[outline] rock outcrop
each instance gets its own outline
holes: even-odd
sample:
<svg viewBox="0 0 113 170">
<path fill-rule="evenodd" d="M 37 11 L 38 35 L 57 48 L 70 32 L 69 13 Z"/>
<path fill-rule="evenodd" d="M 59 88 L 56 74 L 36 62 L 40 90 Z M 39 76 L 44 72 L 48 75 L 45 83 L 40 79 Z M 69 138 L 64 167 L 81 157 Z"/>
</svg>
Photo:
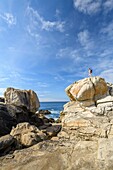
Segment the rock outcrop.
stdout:
<svg viewBox="0 0 113 170">
<path fill-rule="evenodd" d="M 49 119 L 44 116 L 43 112 L 46 114 L 47 110 L 40 113 L 41 112 L 36 112 L 39 107 L 39 101 L 37 96 L 35 92 L 31 90 L 22 90 L 11 88 L 7 88 L 3 98 L 2 99 L 0 103 L 0 156 L 3 155 L 10 153 L 16 149 L 21 149 L 26 148 L 45 140 L 49 139 L 49 141 L 52 137 L 56 136 L 61 129 L 61 125 L 53 125 L 51 124 L 55 121 L 53 119 Z"/>
<path fill-rule="evenodd" d="M 12 104 L 16 106 L 19 106 L 27 108 L 27 109 L 29 112 L 33 112 L 33 113 L 37 111 L 39 108 L 40 107 L 39 100 L 35 92 L 31 90 L 23 90 L 11 88 L 7 88 L 4 94 L 5 98 L 6 105 L 7 104 Z"/>
<path fill-rule="evenodd" d="M 10 133 L 10 135 L 14 137 L 15 138 L 17 142 L 17 146 L 16 147 L 20 149 L 20 148 L 27 147 L 31 146 L 37 143 L 42 141 L 43 140 L 47 139 L 46 133 L 45 135 L 42 131 L 40 131 L 36 126 L 32 125 L 28 124 L 30 123 L 25 122 L 24 123 L 20 123 L 15 127 L 17 128 L 13 128 Z"/>
<path fill-rule="evenodd" d="M 16 142 L 14 138 L 12 137 L 14 136 L 12 136 L 8 134 L 9 135 L 2 136 L 0 139 L 0 156 L 1 156 L 8 153 L 9 151 L 13 151 L 13 148 L 15 148 Z"/>
<path fill-rule="evenodd" d="M 107 85 L 104 79 L 99 77 L 89 77 L 91 78 L 86 78 L 77 82 L 76 82 L 72 84 L 66 88 L 66 92 L 69 97 L 71 100 L 72 101 L 78 101 L 82 102 L 82 104 L 86 106 L 94 104 L 94 103 L 97 99 L 102 98 L 102 96 L 106 94 L 108 89 Z"/>
<path fill-rule="evenodd" d="M 106 83 L 104 79 L 99 77 L 90 77 L 92 78 L 88 78 L 81 80 L 66 88 L 66 91 L 71 101 L 64 105 L 63 115 L 62 122 L 63 129 L 59 136 L 60 137 L 64 134 L 72 139 L 73 138 L 76 140 L 97 140 L 100 138 L 113 138 L 113 95 L 112 91 L 113 87 L 113 86 L 108 83 Z"/>
<path fill-rule="evenodd" d="M 7 88 L 4 94 L 4 98 L 1 98 L 0 107 L 0 136 L 2 136 L 10 133 L 11 130 L 13 126 L 15 127 L 18 123 L 23 122 L 29 122 L 29 123 L 34 125 L 38 127 L 44 124 L 43 120 L 38 117 L 35 113 L 39 107 L 40 105 L 38 98 L 35 92 L 31 90 L 22 90 L 11 88 Z"/>
<path fill-rule="evenodd" d="M 92 78 L 87 78 L 74 83 L 67 88 L 66 87 L 66 92 L 71 101 L 64 105 L 64 109 L 61 113 L 60 121 L 62 122 L 62 130 L 60 125 L 53 125 L 42 115 L 38 115 L 41 120 L 41 116 L 45 119 L 44 124 L 39 126 L 38 128 L 26 123 L 19 124 L 11 131 L 10 135 L 14 137 L 9 139 L 15 139 L 21 145 L 30 146 L 29 148 L 22 150 L 17 150 L 5 156 L 0 158 L 0 166 L 3 170 L 7 170 L 11 169 L 14 170 L 18 169 L 27 170 L 33 169 L 46 170 L 50 169 L 53 170 L 89 170 L 113 170 L 113 106 L 113 85 L 105 82 L 104 78 L 96 77 L 90 77 Z M 32 137 L 35 139 L 36 134 L 42 141 L 32 146 L 31 145 L 33 144 Z M 49 140 L 44 141 L 41 137 L 48 137 Z"/>
</svg>

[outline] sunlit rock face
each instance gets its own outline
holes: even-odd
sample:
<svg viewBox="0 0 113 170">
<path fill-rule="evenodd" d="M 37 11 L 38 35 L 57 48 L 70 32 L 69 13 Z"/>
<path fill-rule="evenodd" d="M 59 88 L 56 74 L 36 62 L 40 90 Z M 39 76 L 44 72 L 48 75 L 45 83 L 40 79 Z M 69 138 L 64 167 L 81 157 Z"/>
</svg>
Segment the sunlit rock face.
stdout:
<svg viewBox="0 0 113 170">
<path fill-rule="evenodd" d="M 70 100 L 71 101 L 64 105 L 63 115 L 62 122 L 63 129 L 68 129 L 68 133 L 73 133 L 75 134 L 70 136 L 72 137 L 73 135 L 76 139 L 91 140 L 97 140 L 100 138 L 112 138 L 113 136 L 112 130 L 113 128 L 113 85 L 106 82 L 103 78 L 99 77 L 89 77 L 91 78 L 86 78 L 82 80 L 80 80 L 72 84 L 66 88 L 66 92 L 70 99 Z M 70 128 L 75 129 L 74 131 L 70 130 Z"/>
<path fill-rule="evenodd" d="M 6 104 L 13 104 L 13 105 L 27 108 L 28 111 L 32 112 L 36 112 L 38 109 L 40 105 L 38 97 L 36 93 L 32 90 L 23 90 L 11 88 L 7 88 L 4 94 Z"/>
<path fill-rule="evenodd" d="M 72 84 L 65 89 L 67 90 L 65 90 L 70 99 L 70 100 L 74 101 L 72 100 L 79 101 L 92 100 L 96 100 L 100 98 L 104 95 L 106 94 L 108 89 L 107 84 L 103 78 L 99 77 L 89 77 L 91 78 L 86 78 L 82 80 L 80 80 Z"/>
</svg>

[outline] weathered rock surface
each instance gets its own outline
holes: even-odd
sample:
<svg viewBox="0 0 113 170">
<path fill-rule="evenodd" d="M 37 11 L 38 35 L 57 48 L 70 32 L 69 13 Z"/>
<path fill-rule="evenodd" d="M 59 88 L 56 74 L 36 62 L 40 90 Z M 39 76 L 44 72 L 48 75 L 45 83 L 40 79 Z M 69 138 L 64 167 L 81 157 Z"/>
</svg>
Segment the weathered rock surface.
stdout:
<svg viewBox="0 0 113 170">
<path fill-rule="evenodd" d="M 68 92 L 72 94 L 71 95 L 75 96 L 75 100 L 71 98 L 71 101 L 64 105 L 64 111 L 63 109 L 64 116 L 62 120 L 62 124 L 63 128 L 59 135 L 61 138 L 63 131 L 68 134 L 65 135 L 70 137 L 71 139 L 75 137 L 75 140 L 97 140 L 100 138 L 112 138 L 113 120 L 113 101 L 112 90 L 112 86 L 109 86 L 109 84 L 105 82 L 103 78 L 97 77 L 90 77 L 92 78 L 88 78 L 81 80 L 74 84 Z M 93 85 L 90 84 L 92 83 Z"/>
<path fill-rule="evenodd" d="M 10 133 L 11 130 L 13 126 L 15 127 L 18 123 L 23 122 L 30 122 L 28 123 L 33 124 L 36 126 L 40 126 L 44 124 L 44 123 L 43 119 L 39 118 L 35 113 L 39 107 L 39 101 L 37 96 L 35 92 L 31 90 L 22 90 L 11 88 L 7 88 L 4 94 L 4 98 L 1 98 L 2 102 L 0 102 L 0 136 L 2 136 Z M 5 103 L 4 101 L 5 99 Z"/>
<path fill-rule="evenodd" d="M 97 77 L 89 77 L 91 78 L 86 78 L 77 82 L 74 83 L 66 88 L 66 92 L 69 97 L 72 101 L 75 100 L 80 101 L 89 100 L 91 99 L 95 101 L 96 100 L 102 97 L 102 95 L 106 94 L 107 90 L 108 90 L 107 85 L 107 84 L 103 78 Z"/>
<path fill-rule="evenodd" d="M 16 127 L 15 129 L 14 127 L 10 133 L 10 135 L 14 137 L 17 141 L 17 148 L 28 147 L 33 145 L 45 139 L 47 139 L 47 138 L 46 134 L 45 134 L 39 130 L 36 126 L 32 125 L 31 125 L 27 122 L 23 122 L 25 123 L 19 123 Z"/>
<path fill-rule="evenodd" d="M 6 135 L 6 134 L 10 133 L 10 132 L 12 128 L 13 125 L 14 127 L 17 123 L 15 116 L 14 117 L 13 113 L 9 113 L 6 105 L 4 104 L 0 103 L 0 136 Z"/>
<path fill-rule="evenodd" d="M 28 123 L 33 124 L 37 126 L 40 126 L 44 124 L 43 119 L 39 118 L 38 116 L 33 113 L 29 112 L 26 108 L 24 108 L 17 106 L 9 104 L 1 103 L 0 104 L 0 136 L 6 135 L 6 134 L 10 133 L 11 130 L 13 126 L 15 127 L 18 123 L 23 122 L 30 122 Z"/>
<path fill-rule="evenodd" d="M 113 155 L 112 157 L 113 149 L 113 139 L 109 139 L 111 140 L 101 138 L 97 141 L 75 141 L 71 140 L 63 141 L 50 141 L 42 142 L 24 150 L 16 151 L 12 154 L 10 154 L 0 158 L 0 168 L 3 170 L 33 170 L 85 170 L 112 170 L 113 168 Z"/>
<path fill-rule="evenodd" d="M 7 88 L 4 94 L 5 98 L 6 105 L 7 104 L 12 104 L 16 106 L 28 108 L 26 109 L 31 112 L 36 112 L 38 109 L 40 105 L 39 102 L 39 100 L 35 92 L 31 90 L 23 90 L 11 88 Z"/>
<path fill-rule="evenodd" d="M 32 169 L 45 170 L 104 170 L 113 170 L 113 107 L 113 85 L 105 82 L 104 78 L 96 77 L 91 78 L 83 79 L 69 86 L 66 91 L 71 101 L 64 105 L 64 109 L 61 113 L 62 129 L 59 125 L 51 125 L 51 123 L 45 119 L 44 124 L 38 127 L 38 137 L 41 130 L 50 140 L 43 141 L 29 148 L 22 150 L 13 152 L 13 153 L 0 158 L 0 167 L 4 170 L 10 170 L 8 169 L 17 170 L 28 170 Z M 25 133 L 21 128 L 13 129 L 11 135 L 13 135 L 15 139 L 24 142 L 30 146 L 29 142 L 31 139 L 32 134 L 36 130 L 28 130 L 31 125 L 25 125 Z M 44 117 L 44 115 L 39 115 Z M 18 139 L 18 134 L 20 135 Z"/>
<path fill-rule="evenodd" d="M 8 152 L 13 150 L 13 146 L 14 148 L 16 143 L 14 138 L 10 135 L 4 135 L 6 136 L 2 136 L 0 139 L 0 156 L 5 154 L 8 153 Z"/>
</svg>

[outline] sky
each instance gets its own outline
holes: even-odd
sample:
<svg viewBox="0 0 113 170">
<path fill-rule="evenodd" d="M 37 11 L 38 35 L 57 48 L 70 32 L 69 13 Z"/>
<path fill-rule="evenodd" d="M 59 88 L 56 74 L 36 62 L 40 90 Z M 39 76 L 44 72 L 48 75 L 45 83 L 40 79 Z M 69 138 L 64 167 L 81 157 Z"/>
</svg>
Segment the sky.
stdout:
<svg viewBox="0 0 113 170">
<path fill-rule="evenodd" d="M 104 78 L 108 82 L 113 83 L 113 0 L 0 0 L 0 95 L 1 97 L 7 87 L 12 87 L 20 89 L 33 89 L 37 94 L 40 101 L 67 101 L 68 97 L 65 93 L 65 88 L 74 82 L 84 78 L 88 77 L 88 67 L 92 68 L 93 72 L 93 76 L 99 76 Z"/>
</svg>

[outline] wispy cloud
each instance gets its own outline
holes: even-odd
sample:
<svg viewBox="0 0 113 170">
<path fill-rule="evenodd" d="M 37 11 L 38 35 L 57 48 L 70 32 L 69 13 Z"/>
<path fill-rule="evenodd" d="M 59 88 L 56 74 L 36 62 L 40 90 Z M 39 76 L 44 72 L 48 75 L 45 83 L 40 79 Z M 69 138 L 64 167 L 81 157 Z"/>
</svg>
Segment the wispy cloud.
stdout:
<svg viewBox="0 0 113 170">
<path fill-rule="evenodd" d="M 100 75 L 98 76 L 103 77 L 104 77 L 107 82 L 112 83 L 113 83 L 113 69 L 107 69 L 103 71 L 102 71 Z"/>
<path fill-rule="evenodd" d="M 58 9 L 56 9 L 55 17 L 56 16 L 58 19 L 60 17 L 61 11 Z"/>
<path fill-rule="evenodd" d="M 38 87 L 44 88 L 48 87 L 48 84 L 43 82 L 38 82 L 36 83 Z"/>
<path fill-rule="evenodd" d="M 56 58 L 59 59 L 63 59 L 64 58 L 69 60 L 67 61 L 71 60 L 73 60 L 71 61 L 75 63 L 80 61 L 83 60 L 83 59 L 80 54 L 80 49 L 74 49 L 70 47 L 66 47 L 66 48 L 59 49 L 58 53 L 56 54 Z"/>
<path fill-rule="evenodd" d="M 112 20 L 109 24 L 105 24 L 107 25 L 105 26 L 101 29 L 100 33 L 106 34 L 110 39 L 113 39 L 113 22 Z"/>
<path fill-rule="evenodd" d="M 11 26 L 16 25 L 16 17 L 12 16 L 14 15 L 10 13 L 3 13 L 5 14 L 0 14 L 0 18 L 5 22 L 9 25 L 7 26 Z"/>
<path fill-rule="evenodd" d="M 94 14 L 95 14 L 101 11 L 106 12 L 111 11 L 113 8 L 113 0 L 73 0 L 74 4 L 74 7 L 80 11 L 80 12 L 91 15 Z"/>
<path fill-rule="evenodd" d="M 0 83 L 2 83 L 10 79 L 7 77 L 0 77 Z"/>
<path fill-rule="evenodd" d="M 27 31 L 30 36 L 36 40 L 37 45 L 39 45 L 42 39 L 41 35 L 38 34 L 37 31 L 33 30 L 32 27 L 31 28 L 29 24 L 27 27 Z"/>
<path fill-rule="evenodd" d="M 90 34 L 88 30 L 84 30 L 78 33 L 78 40 L 83 47 L 87 50 L 92 48 L 94 45 L 94 43 L 92 39 L 91 38 Z"/>
<path fill-rule="evenodd" d="M 106 0 L 103 4 L 104 9 L 105 11 L 109 11 L 113 9 L 113 0 Z"/>
<path fill-rule="evenodd" d="M 60 20 L 56 21 L 50 21 L 43 18 L 38 12 L 39 11 L 34 10 L 32 7 L 28 6 L 27 9 L 27 14 L 30 18 L 32 22 L 32 24 L 34 24 L 35 29 L 36 27 L 40 27 L 42 29 L 40 30 L 51 31 L 57 30 L 55 31 L 63 32 L 65 31 L 64 26 L 65 26 L 65 22 L 63 21 L 58 21 Z"/>
<path fill-rule="evenodd" d="M 65 80 L 64 77 L 58 74 L 54 77 L 55 80 L 60 81 L 64 81 Z"/>
<path fill-rule="evenodd" d="M 99 11 L 100 11 L 101 4 L 101 0 L 94 0 L 96 1 L 92 0 L 74 0 L 74 4 L 75 8 L 79 10 L 79 11 L 84 13 L 87 14 L 94 14 L 98 12 Z"/>
</svg>

